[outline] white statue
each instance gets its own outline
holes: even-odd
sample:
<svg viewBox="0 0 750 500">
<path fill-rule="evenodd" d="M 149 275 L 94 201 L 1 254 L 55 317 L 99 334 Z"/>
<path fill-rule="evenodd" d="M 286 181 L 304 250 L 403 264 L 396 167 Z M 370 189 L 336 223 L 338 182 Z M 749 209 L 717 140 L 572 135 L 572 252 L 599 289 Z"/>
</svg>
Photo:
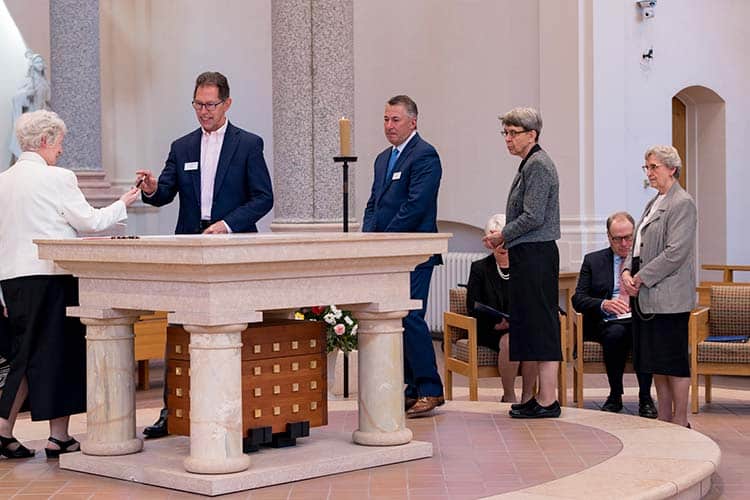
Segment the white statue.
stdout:
<svg viewBox="0 0 750 500">
<path fill-rule="evenodd" d="M 25 54 L 29 64 L 26 79 L 12 99 L 13 105 L 12 109 L 13 115 L 13 130 L 15 130 L 15 123 L 17 119 L 22 113 L 44 109 L 50 109 L 49 102 L 51 94 L 50 90 L 50 86 L 45 76 L 45 64 L 42 56 L 28 49 Z M 16 158 L 21 154 L 20 147 L 14 133 L 12 133 L 9 149 Z"/>
</svg>

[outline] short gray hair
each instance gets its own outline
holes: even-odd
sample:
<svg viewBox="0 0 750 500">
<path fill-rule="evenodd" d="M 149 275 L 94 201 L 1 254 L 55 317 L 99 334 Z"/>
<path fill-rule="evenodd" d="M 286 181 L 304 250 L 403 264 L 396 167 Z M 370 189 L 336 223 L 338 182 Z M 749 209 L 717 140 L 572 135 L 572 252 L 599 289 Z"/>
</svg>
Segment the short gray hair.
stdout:
<svg viewBox="0 0 750 500">
<path fill-rule="evenodd" d="M 667 168 L 675 168 L 674 177 L 679 180 L 682 163 L 679 153 L 676 148 L 670 145 L 655 145 L 647 149 L 644 155 L 644 159 L 648 161 L 649 156 L 654 156 L 666 166 Z"/>
<path fill-rule="evenodd" d="M 527 131 L 536 131 L 536 142 L 538 142 L 542 127 L 542 119 L 540 114 L 535 108 L 529 107 L 516 107 L 502 115 L 499 118 L 503 126 L 515 126 L 520 127 Z"/>
<path fill-rule="evenodd" d="M 494 215 L 490 217 L 485 226 L 485 234 L 488 234 L 493 231 L 501 232 L 504 227 L 506 223 L 506 218 L 505 214 L 499 213 Z"/>
<path fill-rule="evenodd" d="M 391 106 L 402 105 L 405 109 L 407 115 L 412 118 L 418 118 L 418 109 L 415 101 L 406 95 L 398 95 L 391 98 L 386 103 Z"/>
<path fill-rule="evenodd" d="M 36 110 L 38 111 L 28 112 L 23 114 L 17 119 L 15 128 L 16 136 L 22 151 L 37 151 L 41 148 L 43 136 L 45 138 L 48 145 L 54 144 L 61 136 L 67 133 L 67 129 L 65 124 L 61 118 L 54 112 L 46 110 Z"/>
</svg>

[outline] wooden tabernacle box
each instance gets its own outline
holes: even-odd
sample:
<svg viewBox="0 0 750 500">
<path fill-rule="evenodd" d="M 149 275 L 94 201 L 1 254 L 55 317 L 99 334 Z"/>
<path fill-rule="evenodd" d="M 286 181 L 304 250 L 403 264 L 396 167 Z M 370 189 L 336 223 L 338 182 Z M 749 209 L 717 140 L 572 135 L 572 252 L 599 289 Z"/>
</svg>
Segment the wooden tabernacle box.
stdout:
<svg viewBox="0 0 750 500">
<path fill-rule="evenodd" d="M 309 427 L 327 425 L 327 381 L 325 327 L 321 322 L 286 320 L 252 324 L 242 332 L 242 391 L 243 435 L 249 436 L 254 429 L 275 434 L 289 432 L 288 424 L 309 422 Z M 190 435 L 190 375 L 189 333 L 177 324 L 167 328 L 167 380 L 168 390 L 167 405 L 169 412 L 169 433 L 179 435 Z"/>
</svg>

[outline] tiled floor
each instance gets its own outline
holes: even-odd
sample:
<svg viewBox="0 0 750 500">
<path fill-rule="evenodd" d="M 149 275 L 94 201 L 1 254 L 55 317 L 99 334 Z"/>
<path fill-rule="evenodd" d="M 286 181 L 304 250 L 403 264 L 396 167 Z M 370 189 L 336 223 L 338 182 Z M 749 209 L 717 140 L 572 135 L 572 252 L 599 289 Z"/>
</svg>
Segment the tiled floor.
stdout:
<svg viewBox="0 0 750 500">
<path fill-rule="evenodd" d="M 512 491 L 573 473 L 617 454 L 621 447 L 620 441 L 610 434 L 579 425 L 558 421 L 512 422 L 501 414 L 474 413 L 442 410 L 434 417 L 408 421 L 416 439 L 433 441 L 435 453 L 430 459 L 325 477 L 225 496 L 220 498 L 283 499 L 404 499 L 475 498 Z M 714 403 L 703 407 L 700 414 L 690 416 L 693 428 L 711 437 L 721 446 L 722 461 L 709 498 L 745 499 L 750 483 L 747 472 L 750 455 L 750 379 L 717 377 L 714 381 Z M 19 461 L 0 459 L 0 498 L 186 498 L 194 495 L 94 476 L 59 470 L 56 461 L 47 461 L 41 452 L 34 459 Z M 156 382 L 151 390 L 137 394 L 138 424 L 144 426 L 153 420 L 160 406 L 161 386 Z M 43 446 L 48 427 L 43 423 L 31 423 L 24 414 L 17 423 L 16 434 L 23 442 L 39 449 Z M 586 408 L 597 410 L 606 395 L 606 381 L 603 375 L 586 376 Z M 356 428 L 356 412 L 343 409 L 331 412 L 330 425 L 348 429 Z M 480 400 L 497 401 L 499 380 L 487 379 L 480 384 Z M 626 412 L 637 412 L 635 378 L 626 375 Z M 465 380 L 456 376 L 456 399 L 466 399 Z M 78 433 L 85 432 L 85 417 L 80 415 L 72 424 L 71 431 Z M 154 364 L 152 374 L 158 377 L 159 367 Z M 345 404 L 333 407 L 347 408 Z"/>
</svg>

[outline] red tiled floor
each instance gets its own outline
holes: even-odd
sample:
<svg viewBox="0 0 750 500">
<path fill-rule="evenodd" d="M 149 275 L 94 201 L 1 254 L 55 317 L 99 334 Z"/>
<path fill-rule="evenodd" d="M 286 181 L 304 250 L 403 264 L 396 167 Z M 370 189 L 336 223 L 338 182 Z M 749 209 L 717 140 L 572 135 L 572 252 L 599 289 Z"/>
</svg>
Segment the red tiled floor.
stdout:
<svg viewBox="0 0 750 500">
<path fill-rule="evenodd" d="M 432 441 L 435 453 L 432 458 L 226 495 L 221 499 L 400 499 L 472 499 L 515 490 L 573 473 L 607 459 L 620 449 L 619 441 L 605 432 L 556 420 L 522 422 L 512 421 L 505 415 L 441 410 L 435 417 L 407 421 L 416 439 Z M 690 416 L 693 428 L 713 438 L 722 448 L 722 462 L 708 499 L 744 499 L 750 484 L 747 472 L 748 451 L 750 447 L 750 396 L 750 379 L 714 377 L 714 404 L 702 407 L 700 414 Z M 7 498 L 172 499 L 197 497 L 190 494 L 127 482 L 59 470 L 55 461 L 47 461 L 41 452 L 36 458 L 23 461 L 0 460 L 0 499 Z M 587 375 L 585 381 L 587 392 L 585 407 L 597 411 L 605 398 L 589 395 L 602 393 L 606 386 L 605 375 Z M 350 431 L 357 427 L 356 411 L 336 411 L 331 413 L 330 427 Z M 158 408 L 162 389 L 156 380 L 151 390 L 137 393 L 137 408 Z M 497 401 L 499 393 L 499 379 L 484 379 L 480 384 L 480 399 Z M 637 397 L 626 396 L 624 413 L 637 414 Z M 624 384 L 631 390 L 636 387 L 635 379 L 628 374 Z M 17 427 L 28 425 L 28 416 L 22 414 Z M 457 376 L 455 386 L 465 387 L 465 380 Z M 158 375 L 162 369 L 155 363 L 151 374 Z M 44 446 L 44 440 L 32 443 L 38 447 Z"/>
</svg>

